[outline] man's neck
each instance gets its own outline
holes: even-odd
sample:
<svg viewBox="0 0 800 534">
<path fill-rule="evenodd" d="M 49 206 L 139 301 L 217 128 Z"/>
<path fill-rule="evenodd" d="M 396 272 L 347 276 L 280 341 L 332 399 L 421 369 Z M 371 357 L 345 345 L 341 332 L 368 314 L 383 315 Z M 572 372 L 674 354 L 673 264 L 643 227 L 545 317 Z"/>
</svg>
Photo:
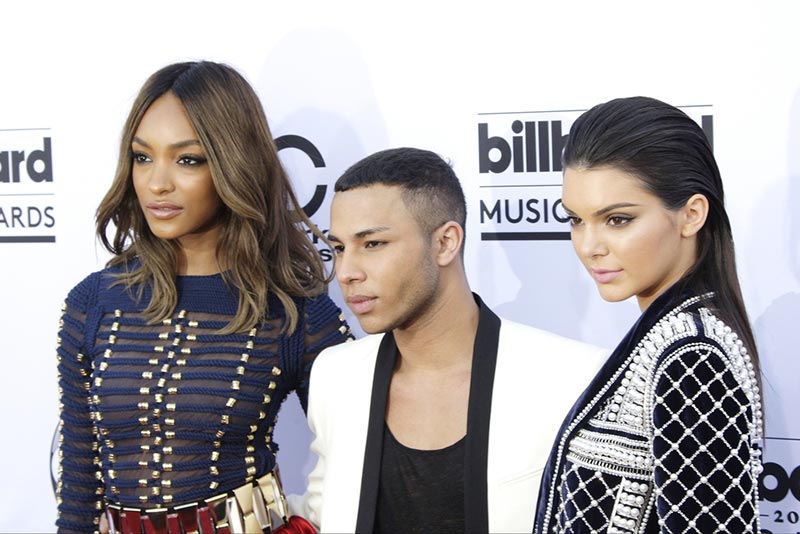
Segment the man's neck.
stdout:
<svg viewBox="0 0 800 534">
<path fill-rule="evenodd" d="M 453 292 L 443 291 L 424 315 L 407 328 L 393 330 L 399 355 L 391 382 L 387 405 L 386 422 L 398 440 L 408 447 L 425 450 L 437 450 L 453 444 L 466 434 L 474 342 L 478 327 L 479 309 L 465 283 L 461 290 Z"/>
<path fill-rule="evenodd" d="M 479 319 L 479 309 L 467 285 L 455 291 L 446 292 L 437 299 L 428 310 L 424 317 L 421 317 L 408 328 L 394 330 L 394 336 L 399 355 L 397 371 L 421 371 L 434 372 L 471 365 L 473 347 Z"/>
</svg>

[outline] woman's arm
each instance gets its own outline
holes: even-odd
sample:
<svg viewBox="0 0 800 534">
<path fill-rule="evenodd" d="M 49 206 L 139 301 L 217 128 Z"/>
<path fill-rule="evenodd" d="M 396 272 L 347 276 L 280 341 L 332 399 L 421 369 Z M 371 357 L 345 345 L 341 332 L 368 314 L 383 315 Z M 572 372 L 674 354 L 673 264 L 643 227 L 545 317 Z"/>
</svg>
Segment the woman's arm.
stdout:
<svg viewBox="0 0 800 534">
<path fill-rule="evenodd" d="M 89 391 L 93 365 L 85 345 L 85 323 L 87 315 L 87 291 L 80 291 L 88 284 L 83 284 L 73 290 L 64 305 L 59 328 L 57 352 L 60 417 L 59 428 L 59 464 L 56 494 L 58 506 L 57 525 L 59 532 L 89 532 L 97 530 L 102 509 L 103 486 L 98 447 L 91 417 Z"/>
<path fill-rule="evenodd" d="M 736 378 L 727 357 L 717 345 L 698 342 L 683 347 L 666 357 L 657 370 L 653 414 L 654 431 L 653 442 L 655 487 L 658 519 L 661 532 L 699 533 L 712 532 L 757 532 L 758 517 L 756 495 L 758 478 L 751 470 L 753 451 L 751 432 L 754 416 L 752 402 Z"/>
<path fill-rule="evenodd" d="M 303 310 L 305 327 L 304 348 L 299 384 L 297 388 L 297 393 L 303 410 L 307 411 L 309 379 L 312 365 L 318 354 L 326 348 L 353 339 L 350 329 L 343 314 L 336 304 L 326 295 L 322 295 L 305 301 L 305 305 Z"/>
</svg>

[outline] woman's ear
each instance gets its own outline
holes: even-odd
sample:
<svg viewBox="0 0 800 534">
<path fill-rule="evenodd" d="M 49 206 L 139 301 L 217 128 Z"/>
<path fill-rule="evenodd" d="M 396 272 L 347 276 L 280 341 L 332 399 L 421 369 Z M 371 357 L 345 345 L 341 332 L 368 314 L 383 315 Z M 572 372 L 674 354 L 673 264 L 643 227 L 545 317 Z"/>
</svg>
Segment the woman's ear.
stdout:
<svg viewBox="0 0 800 534">
<path fill-rule="evenodd" d="M 456 258 L 460 257 L 461 249 L 463 245 L 464 235 L 464 231 L 460 224 L 454 221 L 448 221 L 434 231 L 434 245 L 436 248 L 436 259 L 439 266 L 444 266 L 448 265 Z"/>
<path fill-rule="evenodd" d="M 696 235 L 703 227 L 707 218 L 709 209 L 709 204 L 706 196 L 698 193 L 691 196 L 681 210 L 682 215 L 681 220 L 681 233 L 682 237 L 691 237 Z"/>
</svg>

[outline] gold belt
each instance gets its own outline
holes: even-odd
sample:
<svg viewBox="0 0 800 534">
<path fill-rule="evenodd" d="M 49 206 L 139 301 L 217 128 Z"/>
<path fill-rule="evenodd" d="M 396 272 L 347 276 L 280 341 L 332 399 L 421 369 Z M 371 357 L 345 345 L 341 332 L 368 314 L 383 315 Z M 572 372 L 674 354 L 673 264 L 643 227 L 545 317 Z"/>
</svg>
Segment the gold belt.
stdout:
<svg viewBox="0 0 800 534">
<path fill-rule="evenodd" d="M 106 504 L 106 512 L 109 523 L 109 534 L 235 534 L 257 532 L 270 533 L 273 529 L 273 514 L 284 523 L 287 521 L 288 511 L 277 466 L 272 471 L 251 482 L 225 493 L 200 501 L 167 508 L 157 508 L 143 509 L 111 504 Z"/>
</svg>

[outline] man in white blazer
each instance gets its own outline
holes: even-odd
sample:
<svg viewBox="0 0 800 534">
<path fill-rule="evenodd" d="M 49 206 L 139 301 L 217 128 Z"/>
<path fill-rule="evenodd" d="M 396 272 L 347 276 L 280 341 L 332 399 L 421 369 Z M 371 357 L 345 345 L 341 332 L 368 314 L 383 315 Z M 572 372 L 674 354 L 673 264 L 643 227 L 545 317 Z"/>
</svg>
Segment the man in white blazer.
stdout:
<svg viewBox="0 0 800 534">
<path fill-rule="evenodd" d="M 433 152 L 401 147 L 373 154 L 349 168 L 335 185 L 329 236 L 334 248 L 336 276 L 347 303 L 369 337 L 327 349 L 316 358 L 310 378 L 308 420 L 315 437 L 311 449 L 319 456 L 304 496 L 289 496 L 291 512 L 308 518 L 321 532 L 531 532 L 541 473 L 563 417 L 604 360 L 607 351 L 498 318 L 470 289 L 462 262 L 466 208 L 463 191 L 451 167 Z"/>
</svg>

